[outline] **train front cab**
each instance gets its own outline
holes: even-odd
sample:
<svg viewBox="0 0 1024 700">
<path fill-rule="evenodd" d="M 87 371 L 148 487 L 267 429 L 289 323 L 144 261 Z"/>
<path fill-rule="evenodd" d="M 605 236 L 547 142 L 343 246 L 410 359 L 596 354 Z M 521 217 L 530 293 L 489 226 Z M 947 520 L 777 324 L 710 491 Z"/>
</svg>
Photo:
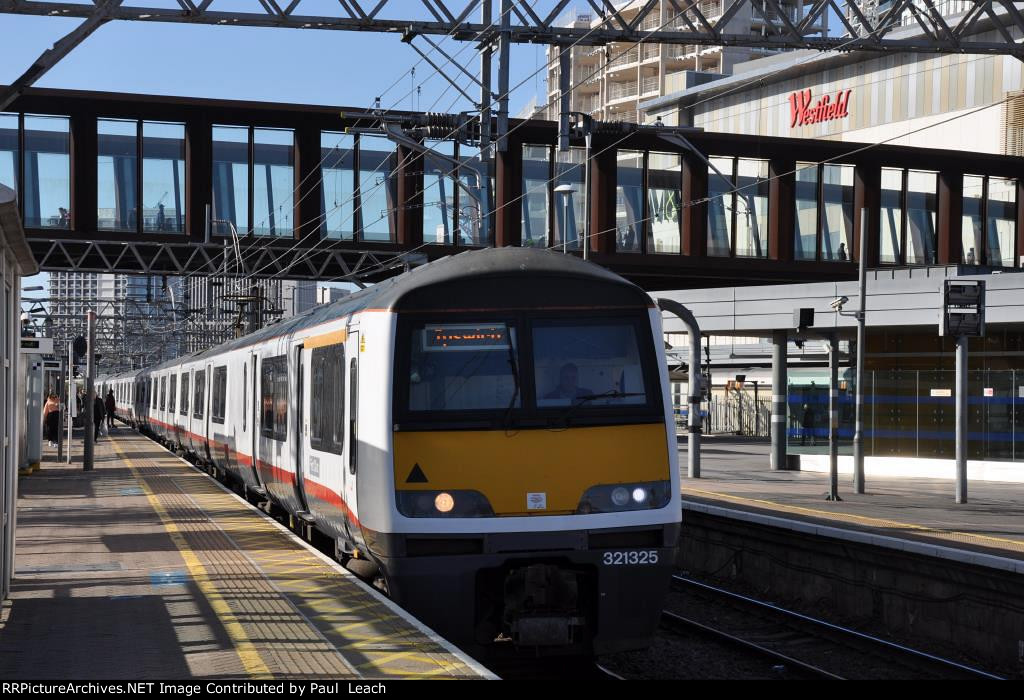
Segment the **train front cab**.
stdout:
<svg viewBox="0 0 1024 700">
<path fill-rule="evenodd" d="M 361 402 L 358 502 L 362 533 L 386 574 L 390 594 L 432 627 L 468 649 L 489 655 L 526 647 L 547 654 L 600 654 L 647 646 L 656 628 L 673 569 L 681 517 L 675 435 L 669 403 L 659 314 L 645 293 L 615 277 L 576 279 L 566 274 L 488 278 L 422 287 L 393 305 L 397 315 L 369 314 L 371 324 L 394 323 L 393 365 L 392 402 Z M 364 378 L 378 355 L 362 354 Z M 387 471 L 373 463 L 391 454 Z M 366 337 L 388 337 L 381 327 Z"/>
</svg>

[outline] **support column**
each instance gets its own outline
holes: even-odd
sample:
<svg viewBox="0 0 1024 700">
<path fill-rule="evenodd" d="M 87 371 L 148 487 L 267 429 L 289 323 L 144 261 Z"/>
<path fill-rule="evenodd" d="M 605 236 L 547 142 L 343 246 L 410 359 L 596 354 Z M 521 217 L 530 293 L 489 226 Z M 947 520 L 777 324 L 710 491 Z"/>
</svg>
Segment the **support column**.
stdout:
<svg viewBox="0 0 1024 700">
<path fill-rule="evenodd" d="M 497 247 L 521 245 L 523 204 L 521 199 L 522 195 L 522 146 L 516 143 L 496 154 L 496 214 L 495 218 L 496 234 L 495 243 Z"/>
<path fill-rule="evenodd" d="M 416 247 L 423 243 L 423 201 L 422 182 L 425 156 L 405 146 L 399 145 L 396 151 L 396 156 L 399 166 L 396 175 L 396 200 L 399 204 L 396 213 L 396 242 L 401 245 Z"/>
<path fill-rule="evenodd" d="M 590 189 L 588 195 L 588 202 L 590 221 L 590 253 L 610 254 L 615 252 L 615 197 L 617 162 L 615 149 L 604 149 L 596 147 L 597 152 L 591 160 L 590 173 Z"/>
<path fill-rule="evenodd" d="M 967 428 L 968 406 L 968 338 L 961 334 L 956 341 L 956 351 L 955 372 L 956 376 L 955 389 L 956 396 L 955 417 L 956 428 L 955 435 L 956 483 L 955 502 L 959 504 L 967 504 L 967 443 L 968 437 Z"/>
<path fill-rule="evenodd" d="M 950 264 L 959 264 L 963 258 L 961 229 L 962 221 L 963 173 L 944 171 L 939 174 L 937 206 L 937 263 L 941 265 Z"/>
<path fill-rule="evenodd" d="M 705 257 L 707 249 L 707 204 L 705 200 L 708 194 L 708 168 L 704 162 L 692 154 L 684 153 L 682 159 L 683 180 L 682 191 L 682 200 L 685 205 L 682 214 L 682 251 L 684 255 L 696 257 Z M 687 204 L 691 202 L 698 202 L 695 204 Z"/>
<path fill-rule="evenodd" d="M 213 179 L 212 124 L 207 118 L 189 119 L 186 123 L 186 155 L 185 202 L 186 216 L 185 229 L 191 242 L 202 242 L 207 234 L 207 207 L 212 218 Z"/>
<path fill-rule="evenodd" d="M 771 470 L 776 471 L 787 469 L 787 441 L 788 407 L 787 403 L 788 387 L 787 357 L 788 339 L 788 332 L 784 330 L 775 330 L 773 334 L 772 373 L 772 403 L 770 432 L 771 438 Z"/>
<path fill-rule="evenodd" d="M 70 119 L 71 155 L 71 203 L 71 227 L 75 232 L 90 233 L 97 231 L 97 162 L 98 144 L 96 115 L 88 112 L 75 112 Z"/>
<path fill-rule="evenodd" d="M 769 164 L 769 205 L 768 238 L 769 257 L 774 260 L 783 261 L 792 261 L 794 256 L 795 170 L 795 161 L 783 160 L 771 160 Z"/>
<path fill-rule="evenodd" d="M 304 126 L 296 131 L 296 151 L 295 176 L 298 184 L 293 216 L 295 224 L 294 237 L 314 241 L 319 240 L 322 223 L 320 215 L 322 202 L 322 179 L 319 172 L 322 160 L 321 151 L 321 137 L 320 130 L 316 125 Z"/>
<path fill-rule="evenodd" d="M 866 249 L 866 263 L 869 268 L 879 266 L 879 235 L 881 170 L 879 166 L 872 164 L 868 165 L 857 164 L 855 172 L 854 213 L 854 231 L 855 237 L 854 250 L 862 250 L 860 239 L 862 232 L 867 235 Z M 865 214 L 867 218 L 863 226 L 861 222 Z"/>
<path fill-rule="evenodd" d="M 659 308 L 678 317 L 687 328 L 689 340 L 688 397 L 688 441 L 687 445 L 688 461 L 688 477 L 693 478 L 700 478 L 701 460 L 700 451 L 702 427 L 701 423 L 700 406 L 702 395 L 702 380 L 700 368 L 700 352 L 701 332 L 695 317 L 685 306 L 672 300 L 658 299 Z"/>
</svg>

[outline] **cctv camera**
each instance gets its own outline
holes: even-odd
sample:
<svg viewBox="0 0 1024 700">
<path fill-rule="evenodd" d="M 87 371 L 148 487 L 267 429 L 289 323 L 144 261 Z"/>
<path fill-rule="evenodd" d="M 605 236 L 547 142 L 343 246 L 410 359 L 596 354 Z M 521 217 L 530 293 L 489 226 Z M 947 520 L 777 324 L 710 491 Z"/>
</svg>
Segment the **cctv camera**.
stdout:
<svg viewBox="0 0 1024 700">
<path fill-rule="evenodd" d="M 848 296 L 843 296 L 835 299 L 831 302 L 830 307 L 835 311 L 841 311 L 843 307 L 849 300 Z"/>
</svg>

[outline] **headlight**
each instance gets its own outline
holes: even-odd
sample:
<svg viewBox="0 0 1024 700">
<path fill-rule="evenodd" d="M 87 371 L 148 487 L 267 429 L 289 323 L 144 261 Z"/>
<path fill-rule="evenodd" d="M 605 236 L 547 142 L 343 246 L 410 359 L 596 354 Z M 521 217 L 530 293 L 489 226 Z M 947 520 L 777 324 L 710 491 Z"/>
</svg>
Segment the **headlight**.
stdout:
<svg viewBox="0 0 1024 700">
<path fill-rule="evenodd" d="M 669 503 L 671 494 L 671 481 L 663 481 L 627 484 L 598 485 L 591 487 L 584 493 L 576 512 L 580 514 L 631 511 L 662 508 Z"/>
<path fill-rule="evenodd" d="M 416 518 L 443 517 L 447 518 L 458 517 L 486 517 L 494 515 L 492 507 L 484 495 L 476 491 L 468 490 L 424 490 L 422 491 L 396 491 L 396 501 L 398 510 L 403 516 Z"/>
</svg>

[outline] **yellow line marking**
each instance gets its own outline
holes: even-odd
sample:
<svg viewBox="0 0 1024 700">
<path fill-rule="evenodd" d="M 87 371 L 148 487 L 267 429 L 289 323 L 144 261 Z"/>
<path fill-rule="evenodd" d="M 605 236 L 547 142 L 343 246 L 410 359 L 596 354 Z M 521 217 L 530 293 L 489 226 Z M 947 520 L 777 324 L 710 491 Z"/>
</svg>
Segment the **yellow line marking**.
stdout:
<svg viewBox="0 0 1024 700">
<path fill-rule="evenodd" d="M 140 471 L 121 449 L 115 440 L 111 443 L 140 485 L 151 505 L 157 513 L 185 563 L 194 581 L 222 623 L 235 648 L 238 657 L 249 676 L 256 679 L 272 678 L 272 675 L 245 631 L 243 626 L 233 612 L 223 596 L 212 584 L 205 567 L 189 546 L 181 531 L 145 481 Z"/>
<path fill-rule="evenodd" d="M 806 514 L 818 516 L 824 516 L 832 520 L 854 520 L 866 525 L 881 526 L 946 536 L 947 537 L 956 536 L 972 539 L 986 540 L 1003 544 L 1009 544 L 1017 548 L 1024 547 L 1024 542 L 1015 540 L 952 530 L 945 530 L 917 524 L 895 521 L 848 513 L 841 513 L 779 503 L 764 499 L 756 499 L 727 494 L 684 487 L 682 492 L 691 494 L 724 499 L 743 503 L 766 506 L 774 510 Z"/>
</svg>

